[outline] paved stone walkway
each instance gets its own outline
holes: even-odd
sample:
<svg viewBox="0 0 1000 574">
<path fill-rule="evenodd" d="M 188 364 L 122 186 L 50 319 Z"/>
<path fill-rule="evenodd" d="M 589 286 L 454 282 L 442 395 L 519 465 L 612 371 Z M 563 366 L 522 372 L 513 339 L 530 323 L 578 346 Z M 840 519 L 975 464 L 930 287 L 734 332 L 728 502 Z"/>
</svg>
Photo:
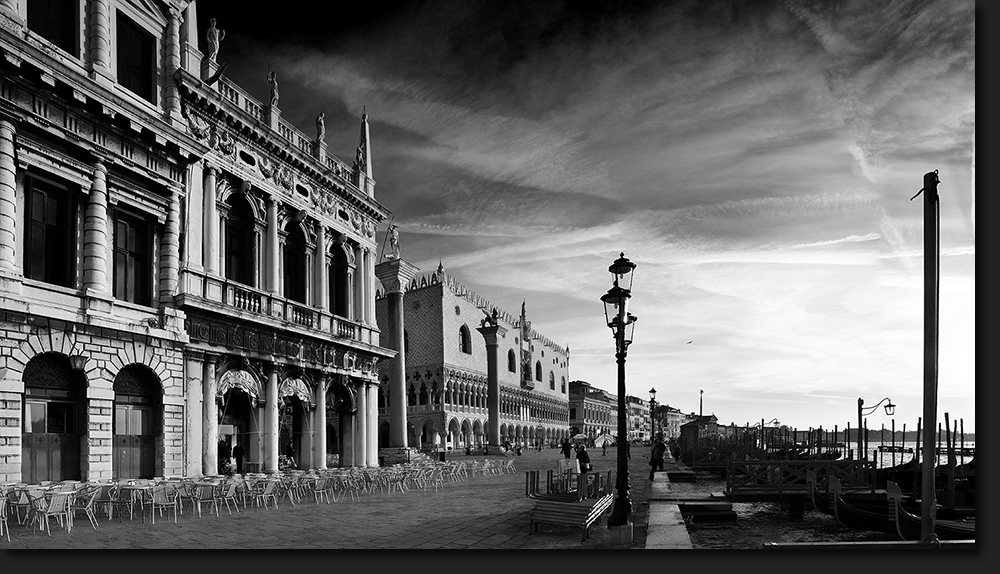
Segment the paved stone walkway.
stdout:
<svg viewBox="0 0 1000 574">
<path fill-rule="evenodd" d="M 284 499 L 276 509 L 250 508 L 231 515 L 222 507 L 221 517 L 205 514 L 201 519 L 186 509 L 176 524 L 165 516 L 155 522 L 125 519 L 101 520 L 96 531 L 82 515 L 77 516 L 72 534 L 53 525 L 51 536 L 12 523 L 11 541 L 0 540 L 0 550 L 41 549 L 468 549 L 602 549 L 607 517 L 592 529 L 587 541 L 582 541 L 582 529 L 541 524 L 537 533 L 529 533 L 529 513 L 533 502 L 524 495 L 525 470 L 555 470 L 560 451 L 548 448 L 542 452 L 530 451 L 514 457 L 517 473 L 492 476 L 471 476 L 461 482 L 447 482 L 443 488 L 362 495 L 361 500 L 316 504 L 310 496 L 294 507 Z M 630 460 L 630 480 L 634 514 L 634 540 L 630 548 L 641 549 L 645 546 L 648 491 L 646 456 Z M 597 471 L 604 472 L 617 469 L 615 453 L 610 448 L 606 457 L 596 448 L 591 457 Z M 449 456 L 453 460 L 476 458 L 463 455 Z M 505 459 L 500 455 L 487 458 Z"/>
</svg>

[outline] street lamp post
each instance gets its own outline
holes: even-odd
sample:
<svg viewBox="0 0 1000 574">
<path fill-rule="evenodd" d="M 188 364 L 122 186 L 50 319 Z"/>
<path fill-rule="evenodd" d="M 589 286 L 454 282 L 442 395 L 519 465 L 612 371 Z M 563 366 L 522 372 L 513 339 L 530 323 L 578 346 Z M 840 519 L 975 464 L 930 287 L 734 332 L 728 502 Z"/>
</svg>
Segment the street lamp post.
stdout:
<svg viewBox="0 0 1000 574">
<path fill-rule="evenodd" d="M 858 411 L 858 460 L 867 460 L 867 449 L 863 446 L 863 433 L 866 435 L 868 431 L 864 430 L 863 419 L 864 415 L 872 414 L 875 410 L 885 402 L 884 408 L 887 415 L 891 417 L 894 413 L 895 407 L 887 396 L 871 407 L 864 407 L 864 399 L 859 397 L 857 409 Z"/>
<path fill-rule="evenodd" d="M 656 418 L 655 413 L 656 405 L 655 396 L 656 392 L 655 388 L 651 388 L 649 392 L 650 398 L 651 431 L 651 439 L 655 441 L 657 437 L 656 428 Z"/>
<path fill-rule="evenodd" d="M 613 287 L 601 298 L 604 304 L 607 327 L 612 329 L 616 342 L 616 355 L 618 370 L 618 402 L 617 481 L 616 485 L 618 493 L 612 512 L 608 519 L 608 527 L 627 525 L 632 509 L 629 493 L 627 443 L 624 439 L 627 435 L 626 409 L 625 364 L 628 346 L 632 341 L 632 336 L 637 318 L 628 312 L 627 304 L 631 294 L 631 285 L 636 265 L 622 254 L 609 268 L 613 278 Z M 622 282 L 627 282 L 626 286 L 619 285 Z"/>
</svg>

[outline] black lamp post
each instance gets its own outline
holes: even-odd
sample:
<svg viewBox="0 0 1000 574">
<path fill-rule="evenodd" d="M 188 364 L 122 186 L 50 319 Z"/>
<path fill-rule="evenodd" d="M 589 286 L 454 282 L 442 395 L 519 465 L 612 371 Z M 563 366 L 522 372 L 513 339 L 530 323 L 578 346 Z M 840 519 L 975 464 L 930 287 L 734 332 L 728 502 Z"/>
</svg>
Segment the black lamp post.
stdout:
<svg viewBox="0 0 1000 574">
<path fill-rule="evenodd" d="M 651 440 L 654 441 L 657 439 L 656 426 L 656 416 L 655 414 L 656 404 L 655 398 L 656 392 L 655 388 L 651 388 L 649 392 L 650 398 L 651 427 Z"/>
<path fill-rule="evenodd" d="M 622 254 L 609 268 L 613 278 L 613 287 L 601 298 L 604 304 L 607 326 L 612 329 L 616 342 L 616 355 L 618 370 L 618 403 L 617 484 L 618 496 L 615 500 L 612 512 L 608 519 L 608 526 L 621 526 L 627 524 L 632 508 L 629 493 L 627 446 L 626 440 L 627 434 L 625 371 L 627 348 L 631 344 L 634 327 L 637 318 L 628 312 L 627 303 L 631 296 L 632 272 L 636 266 Z"/>
<path fill-rule="evenodd" d="M 863 446 L 863 434 L 867 434 L 863 424 L 863 415 L 871 414 L 886 401 L 884 408 L 887 415 L 890 416 L 894 415 L 895 406 L 888 397 L 884 398 L 875 405 L 871 407 L 864 407 L 864 402 L 863 398 L 858 398 L 858 456 L 858 460 L 867 460 L 867 449 Z"/>
</svg>

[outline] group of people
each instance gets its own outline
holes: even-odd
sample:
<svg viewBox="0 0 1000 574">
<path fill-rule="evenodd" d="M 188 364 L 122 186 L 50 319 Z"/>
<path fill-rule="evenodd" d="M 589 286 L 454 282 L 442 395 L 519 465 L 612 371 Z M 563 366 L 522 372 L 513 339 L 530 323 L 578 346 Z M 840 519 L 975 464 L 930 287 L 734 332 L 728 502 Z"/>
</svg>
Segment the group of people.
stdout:
<svg viewBox="0 0 1000 574">
<path fill-rule="evenodd" d="M 679 460 L 680 456 L 680 447 L 674 438 L 671 438 L 668 443 L 664 443 L 662 438 L 657 438 L 652 446 L 651 455 L 648 463 L 650 467 L 649 480 L 653 482 L 655 470 L 664 470 L 664 461 L 668 452 L 675 461 Z"/>
<path fill-rule="evenodd" d="M 580 472 L 585 473 L 593 470 L 593 468 L 587 448 L 585 444 L 581 443 L 574 446 L 568 439 L 565 439 L 561 447 L 561 451 L 566 459 L 570 459 L 573 452 L 576 451 L 576 458 L 578 462 Z"/>
</svg>

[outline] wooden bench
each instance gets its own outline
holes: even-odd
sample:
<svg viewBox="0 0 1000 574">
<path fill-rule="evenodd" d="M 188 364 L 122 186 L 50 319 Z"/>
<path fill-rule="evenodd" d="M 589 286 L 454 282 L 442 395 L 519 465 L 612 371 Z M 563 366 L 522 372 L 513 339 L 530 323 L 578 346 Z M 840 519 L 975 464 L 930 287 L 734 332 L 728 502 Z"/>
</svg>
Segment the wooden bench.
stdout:
<svg viewBox="0 0 1000 574">
<path fill-rule="evenodd" d="M 599 522 L 603 515 L 612 506 L 614 495 L 609 493 L 597 498 L 591 498 L 578 501 L 568 501 L 537 499 L 531 513 L 529 532 L 536 532 L 539 523 L 576 527 L 581 527 L 583 531 L 583 541 L 587 540 L 591 526 Z"/>
</svg>

